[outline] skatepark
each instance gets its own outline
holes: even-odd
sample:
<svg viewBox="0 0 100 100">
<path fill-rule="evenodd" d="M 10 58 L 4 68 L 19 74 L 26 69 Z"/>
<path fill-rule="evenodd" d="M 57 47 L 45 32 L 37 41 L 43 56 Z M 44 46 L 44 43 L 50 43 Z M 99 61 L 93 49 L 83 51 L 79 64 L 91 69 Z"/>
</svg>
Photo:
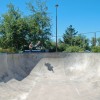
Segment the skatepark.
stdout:
<svg viewBox="0 0 100 100">
<path fill-rule="evenodd" d="M 100 100 L 100 53 L 29 53 L 23 54 L 25 53 L 21 54 L 0 54 L 0 100 Z"/>
</svg>

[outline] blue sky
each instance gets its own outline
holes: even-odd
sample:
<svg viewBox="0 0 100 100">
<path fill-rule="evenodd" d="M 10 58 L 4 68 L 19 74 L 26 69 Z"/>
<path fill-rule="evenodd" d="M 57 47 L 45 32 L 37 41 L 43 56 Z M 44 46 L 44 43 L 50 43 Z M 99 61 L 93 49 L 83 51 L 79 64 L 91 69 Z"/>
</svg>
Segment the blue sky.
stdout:
<svg viewBox="0 0 100 100">
<path fill-rule="evenodd" d="M 54 36 L 56 32 L 55 28 L 56 26 L 56 10 L 55 5 L 57 2 L 59 6 L 58 9 L 58 36 L 62 36 L 68 26 L 71 25 L 80 33 L 86 33 L 88 34 L 84 34 L 89 37 L 93 37 L 95 35 L 92 33 L 87 33 L 90 32 L 100 31 L 100 0 L 47 0 L 48 2 L 47 1 L 48 11 L 50 16 L 52 20 L 51 22 L 52 26 L 52 32 Z M 6 5 L 11 2 L 22 11 L 24 15 L 28 14 L 30 12 L 27 9 L 26 2 L 33 1 L 35 0 L 0 0 L 0 16 L 7 11 L 7 7 Z M 100 32 L 97 32 L 97 37 L 100 36 Z"/>
</svg>

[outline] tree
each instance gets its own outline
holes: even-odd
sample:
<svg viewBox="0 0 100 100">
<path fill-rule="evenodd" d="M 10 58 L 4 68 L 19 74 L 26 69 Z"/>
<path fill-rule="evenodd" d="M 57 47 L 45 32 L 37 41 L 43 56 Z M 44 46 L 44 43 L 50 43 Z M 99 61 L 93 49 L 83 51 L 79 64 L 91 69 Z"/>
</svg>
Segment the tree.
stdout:
<svg viewBox="0 0 100 100">
<path fill-rule="evenodd" d="M 63 36 L 64 43 L 65 43 L 71 46 L 74 46 L 74 39 L 77 33 L 73 27 L 72 26 L 71 24 L 66 30 Z"/>
<path fill-rule="evenodd" d="M 97 37 L 97 43 L 99 47 L 100 45 L 100 36 L 98 39 Z"/>
<path fill-rule="evenodd" d="M 47 43 L 44 42 L 47 41 L 48 42 L 50 38 L 51 32 L 50 31 L 51 27 L 50 23 L 50 19 L 48 15 L 47 10 L 46 2 L 42 2 L 39 0 L 37 0 L 36 3 L 37 7 L 36 7 L 30 3 L 28 3 L 28 5 L 30 9 L 30 10 L 32 13 L 32 14 L 29 19 L 30 19 L 29 22 L 30 30 L 31 28 L 29 36 L 31 41 L 36 42 L 37 41 L 41 41 L 42 48 L 43 46 L 46 47 Z"/>
<path fill-rule="evenodd" d="M 82 48 L 87 49 L 89 48 L 89 39 L 87 39 L 84 35 L 80 34 L 79 33 L 76 37 L 75 35 L 75 44 L 73 45 L 78 46 Z"/>
<path fill-rule="evenodd" d="M 96 39 L 93 37 L 91 41 L 91 45 L 92 47 L 96 46 Z"/>
<path fill-rule="evenodd" d="M 81 34 L 76 34 L 79 32 L 75 31 L 75 30 L 72 26 L 71 24 L 66 30 L 64 35 L 63 36 L 63 40 L 66 45 L 66 52 L 67 50 L 70 51 L 72 50 L 72 51 L 76 51 L 89 50 L 90 49 L 89 46 L 89 41 L 85 36 Z M 73 49 L 78 49 L 76 50 Z"/>
<path fill-rule="evenodd" d="M 2 42 L 1 45 L 1 47 L 5 48 L 9 48 L 12 47 L 16 49 L 17 50 L 21 49 L 22 46 L 27 43 L 26 39 L 26 35 L 29 31 L 27 22 L 25 20 L 21 15 L 21 14 L 19 10 L 15 8 L 13 4 L 9 4 L 8 7 L 8 12 L 3 15 L 2 18 L 2 22 L 0 24 L 0 32 L 1 36 L 0 40 L 1 40 L 0 42 Z"/>
</svg>

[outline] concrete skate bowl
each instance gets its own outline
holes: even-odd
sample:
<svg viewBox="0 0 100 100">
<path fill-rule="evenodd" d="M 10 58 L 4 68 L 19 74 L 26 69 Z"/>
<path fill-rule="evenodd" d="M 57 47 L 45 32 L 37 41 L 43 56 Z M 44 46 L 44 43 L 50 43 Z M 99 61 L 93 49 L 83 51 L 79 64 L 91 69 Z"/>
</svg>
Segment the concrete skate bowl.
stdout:
<svg viewBox="0 0 100 100">
<path fill-rule="evenodd" d="M 34 53 L 31 53 L 27 54 L 1 54 L 0 57 L 0 100 L 100 100 L 100 54 L 98 53 Z"/>
</svg>

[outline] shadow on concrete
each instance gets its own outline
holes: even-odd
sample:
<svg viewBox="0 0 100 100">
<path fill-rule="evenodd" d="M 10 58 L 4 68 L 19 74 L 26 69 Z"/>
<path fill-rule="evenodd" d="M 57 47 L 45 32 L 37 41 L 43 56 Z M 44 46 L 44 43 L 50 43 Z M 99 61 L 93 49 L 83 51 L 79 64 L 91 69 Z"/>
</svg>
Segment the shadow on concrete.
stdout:
<svg viewBox="0 0 100 100">
<path fill-rule="evenodd" d="M 33 54 L 29 53 L 31 54 L 7 54 L 7 55 L 2 58 L 3 57 L 2 56 L 0 57 L 0 63 L 2 63 L 0 66 L 0 82 L 2 82 L 6 83 L 11 80 L 14 79 L 20 81 L 21 81 L 28 76 L 35 67 L 39 61 L 40 61 L 42 57 L 38 57 L 38 56 L 37 54 Z M 1 61 L 1 57 L 2 59 Z"/>
<path fill-rule="evenodd" d="M 51 70 L 54 74 L 53 66 L 49 63 L 45 63 L 45 65 L 50 72 Z"/>
</svg>

